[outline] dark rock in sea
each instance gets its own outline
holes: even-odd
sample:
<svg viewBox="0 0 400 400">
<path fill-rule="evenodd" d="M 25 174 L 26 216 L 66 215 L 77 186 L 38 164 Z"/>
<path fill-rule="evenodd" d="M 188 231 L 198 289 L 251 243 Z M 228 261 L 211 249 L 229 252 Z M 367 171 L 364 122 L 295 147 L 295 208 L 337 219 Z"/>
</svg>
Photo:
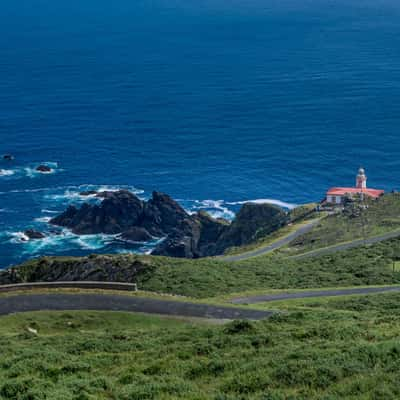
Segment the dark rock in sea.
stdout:
<svg viewBox="0 0 400 400">
<path fill-rule="evenodd" d="M 89 190 L 87 191 L 83 191 L 79 193 L 80 196 L 84 197 L 96 195 L 99 193 L 95 190 Z"/>
<path fill-rule="evenodd" d="M 114 191 L 101 191 L 99 192 L 95 190 L 89 190 L 85 191 L 82 191 L 78 194 L 83 197 L 94 196 L 98 198 L 105 198 L 110 197 L 116 192 Z"/>
<path fill-rule="evenodd" d="M 146 242 L 152 240 L 153 238 L 145 228 L 139 227 L 133 227 L 128 230 L 122 233 L 119 237 L 120 239 L 131 242 Z"/>
<path fill-rule="evenodd" d="M 3 154 L 3 159 L 7 161 L 12 161 L 14 160 L 14 156 L 10 154 L 5 154 L 4 156 Z"/>
<path fill-rule="evenodd" d="M 163 236 L 170 233 L 172 230 L 176 228 L 186 220 L 190 218 L 189 214 L 175 201 L 169 196 L 165 194 L 157 192 L 153 192 L 152 197 L 149 201 L 144 204 L 142 222 L 142 226 L 146 228 L 152 236 Z"/>
<path fill-rule="evenodd" d="M 249 203 L 244 205 L 231 224 L 223 220 L 216 220 L 203 211 L 191 217 L 190 221 L 173 230 L 164 241 L 159 244 L 152 253 L 154 255 L 164 255 L 175 257 L 197 258 L 222 254 L 228 248 L 247 244 L 278 229 L 288 223 L 288 215 L 284 210 L 276 206 L 268 204 L 251 204 Z"/>
<path fill-rule="evenodd" d="M 104 198 L 112 197 L 114 195 L 115 191 L 100 191 L 102 192 L 97 192 L 96 197 L 106 199 Z"/>
<path fill-rule="evenodd" d="M 27 229 L 29 230 L 24 231 L 24 235 L 30 240 L 42 239 L 46 237 L 44 234 L 38 231 L 31 229 Z"/>
<path fill-rule="evenodd" d="M 228 248 L 248 244 L 279 229 L 289 222 L 289 216 L 283 209 L 275 205 L 267 204 L 259 204 L 247 203 L 242 206 L 229 228 L 224 231 L 218 240 L 216 248 L 216 254 L 222 254 Z"/>
<path fill-rule="evenodd" d="M 63 213 L 50 221 L 51 224 L 67 227 L 77 234 L 95 234 L 99 233 L 114 234 L 121 234 L 121 239 L 134 242 L 151 240 L 152 237 L 166 237 L 155 249 L 152 254 L 178 257 L 195 258 L 222 254 L 229 247 L 247 244 L 280 228 L 288 222 L 288 215 L 284 210 L 276 206 L 267 204 L 245 204 L 231 224 L 224 220 L 213 218 L 205 212 L 190 215 L 175 201 L 168 195 L 154 191 L 151 199 L 146 202 L 141 200 L 132 193 L 125 190 L 106 192 L 105 197 L 100 205 L 84 204 L 79 208 L 71 206 Z"/>
<path fill-rule="evenodd" d="M 55 258 L 46 257 L 29 261 L 18 267 L 0 270 L 0 285 L 5 284 L 11 284 L 27 282 L 79 281 L 99 281 L 135 283 L 140 275 L 149 273 L 155 268 L 151 261 L 131 255 L 115 255 L 111 256 L 103 255 L 91 255 L 87 257 Z"/>
<path fill-rule="evenodd" d="M 180 225 L 170 233 L 166 239 L 158 245 L 152 253 L 154 255 L 165 255 L 173 257 L 198 258 L 216 254 L 216 248 L 220 235 L 229 227 L 229 223 L 224 220 L 217 220 L 213 218 L 205 212 L 200 212 L 187 219 Z"/>
<path fill-rule="evenodd" d="M 79 209 L 73 206 L 69 206 L 65 212 L 51 220 L 50 223 L 54 225 L 66 227 L 70 229 L 77 234 L 96 234 L 101 233 L 112 234 L 116 234 L 124 232 L 135 226 L 139 225 L 143 212 L 143 202 L 130 192 L 125 190 L 111 193 L 113 194 L 103 200 L 100 205 L 92 205 L 85 203 Z"/>
<path fill-rule="evenodd" d="M 40 165 L 36 167 L 36 171 L 43 173 L 48 173 L 52 172 L 52 168 L 46 165 Z"/>
</svg>

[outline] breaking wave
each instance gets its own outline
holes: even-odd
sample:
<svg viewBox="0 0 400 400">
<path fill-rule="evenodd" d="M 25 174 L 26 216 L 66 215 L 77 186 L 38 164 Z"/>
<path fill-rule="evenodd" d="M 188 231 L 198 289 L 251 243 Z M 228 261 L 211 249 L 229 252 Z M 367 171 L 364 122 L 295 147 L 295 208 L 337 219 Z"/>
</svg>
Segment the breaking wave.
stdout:
<svg viewBox="0 0 400 400">
<path fill-rule="evenodd" d="M 286 202 L 280 200 L 272 199 L 256 199 L 254 200 L 250 200 L 234 202 L 228 202 L 225 204 L 234 205 L 242 205 L 247 203 L 260 204 L 270 204 L 279 206 L 286 209 L 291 210 L 297 207 L 299 205 L 295 204 Z"/>
<path fill-rule="evenodd" d="M 30 178 L 34 178 L 43 175 L 53 174 L 57 172 L 62 170 L 58 168 L 58 164 L 54 162 L 44 162 L 33 165 L 23 166 L 19 166 L 12 169 L 0 169 L 0 177 L 3 178 L 13 179 Z M 51 168 L 51 171 L 46 172 L 37 171 L 37 165 L 45 165 Z"/>
<path fill-rule="evenodd" d="M 213 200 L 207 199 L 209 200 L 179 200 L 188 213 L 192 214 L 197 212 L 203 210 L 209 213 L 212 217 L 217 218 L 222 218 L 230 220 L 235 217 L 235 212 L 227 207 L 227 203 L 223 200 Z"/>
<path fill-rule="evenodd" d="M 98 185 L 88 184 L 86 185 L 72 186 L 60 188 L 52 193 L 45 195 L 45 199 L 49 200 L 66 202 L 65 201 L 72 202 L 70 201 L 79 202 L 87 202 L 93 200 L 97 201 L 101 201 L 101 198 L 96 197 L 96 194 L 82 195 L 82 192 L 91 191 L 102 192 L 106 191 L 111 192 L 115 192 L 123 189 L 128 190 L 137 195 L 143 194 L 144 191 L 133 186 L 123 185 Z M 61 191 L 63 193 L 53 193 Z M 49 188 L 48 191 L 52 191 Z"/>
<path fill-rule="evenodd" d="M 83 236 L 77 235 L 68 230 L 65 229 L 59 232 L 50 234 L 41 239 L 30 240 L 23 231 L 13 232 L 6 232 L 10 243 L 18 244 L 23 246 L 23 253 L 28 254 L 37 255 L 45 251 L 48 251 L 54 253 L 77 249 L 82 250 L 99 250 L 113 243 L 116 239 L 116 235 L 96 234 L 98 235 L 85 235 Z"/>
<path fill-rule="evenodd" d="M 11 176 L 15 174 L 15 171 L 14 170 L 10 170 L 0 169 L 0 177 L 4 177 Z"/>
</svg>

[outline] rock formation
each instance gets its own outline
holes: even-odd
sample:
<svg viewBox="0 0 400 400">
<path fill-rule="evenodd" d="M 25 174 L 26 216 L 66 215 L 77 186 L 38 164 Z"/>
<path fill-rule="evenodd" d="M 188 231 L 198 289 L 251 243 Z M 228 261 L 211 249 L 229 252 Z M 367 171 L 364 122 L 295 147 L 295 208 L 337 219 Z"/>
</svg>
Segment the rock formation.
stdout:
<svg viewBox="0 0 400 400">
<path fill-rule="evenodd" d="M 229 247 L 247 244 L 263 235 L 269 234 L 287 223 L 288 219 L 287 213 L 277 206 L 266 204 L 245 204 L 231 224 L 224 220 L 213 218 L 205 212 L 190 215 L 175 201 L 168 195 L 154 191 L 149 201 L 143 201 L 129 191 L 121 190 L 114 192 L 105 192 L 101 204 L 84 204 L 79 208 L 71 206 L 63 213 L 49 221 L 52 224 L 69 228 L 76 234 L 120 234 L 120 239 L 134 242 L 147 241 L 154 237 L 166 237 L 153 251 L 153 255 L 164 255 L 176 257 L 196 258 L 221 254 Z"/>
<path fill-rule="evenodd" d="M 43 173 L 48 173 L 52 172 L 52 168 L 46 165 L 40 165 L 36 167 L 36 171 Z"/>
<path fill-rule="evenodd" d="M 121 239 L 130 242 L 146 242 L 154 238 L 150 235 L 150 234 L 145 228 L 139 227 L 133 227 L 128 230 L 122 233 L 119 237 Z"/>
<path fill-rule="evenodd" d="M 27 240 L 34 240 L 41 239 L 45 238 L 45 235 L 42 233 L 38 231 L 31 229 L 27 229 L 29 230 L 24 231 L 24 235 L 29 239 Z"/>
</svg>

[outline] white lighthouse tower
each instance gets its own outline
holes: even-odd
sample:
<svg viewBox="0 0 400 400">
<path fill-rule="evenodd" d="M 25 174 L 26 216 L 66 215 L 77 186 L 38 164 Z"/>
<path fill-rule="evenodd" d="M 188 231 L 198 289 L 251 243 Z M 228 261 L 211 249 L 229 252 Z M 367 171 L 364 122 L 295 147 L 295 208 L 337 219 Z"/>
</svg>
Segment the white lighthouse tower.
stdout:
<svg viewBox="0 0 400 400">
<path fill-rule="evenodd" d="M 365 170 L 362 168 L 360 168 L 358 172 L 358 174 L 356 178 L 356 187 L 359 189 L 363 189 L 361 190 L 367 189 L 367 177 L 365 174 Z"/>
</svg>

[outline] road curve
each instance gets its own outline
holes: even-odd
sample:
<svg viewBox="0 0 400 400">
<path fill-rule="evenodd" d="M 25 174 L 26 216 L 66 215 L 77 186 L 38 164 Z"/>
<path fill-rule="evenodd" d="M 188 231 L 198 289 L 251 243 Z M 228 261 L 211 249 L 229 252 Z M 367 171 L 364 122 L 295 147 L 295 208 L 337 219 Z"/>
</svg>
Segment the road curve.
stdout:
<svg viewBox="0 0 400 400">
<path fill-rule="evenodd" d="M 283 300 L 297 299 L 338 296 L 351 295 L 356 295 L 380 293 L 391 292 L 396 292 L 400 291 L 400 286 L 390 286 L 386 287 L 370 287 L 342 289 L 334 289 L 310 291 L 302 291 L 298 292 L 264 295 L 260 295 L 238 298 L 233 299 L 230 301 L 234 304 L 253 304 L 265 302 L 269 302 Z"/>
<path fill-rule="evenodd" d="M 346 243 L 339 244 L 324 248 L 314 250 L 309 252 L 296 255 L 288 257 L 291 259 L 302 259 L 312 257 L 316 257 L 335 253 L 341 251 L 347 250 L 358 247 L 362 246 L 375 244 L 383 241 L 392 239 L 400 237 L 400 230 L 396 230 L 391 232 L 370 238 L 364 239 L 359 239 Z"/>
<path fill-rule="evenodd" d="M 137 312 L 175 316 L 194 317 L 216 319 L 240 319 L 259 320 L 271 316 L 274 312 L 228 307 L 223 307 L 211 305 L 177 301 L 153 299 L 134 296 L 130 296 L 102 294 L 23 294 L 0 297 L 0 315 L 5 315 L 22 312 L 39 311 L 61 311 L 84 310 L 111 311 Z"/>
<path fill-rule="evenodd" d="M 228 262 L 233 262 L 240 261 L 259 256 L 267 254 L 288 244 L 300 236 L 309 232 L 319 223 L 320 219 L 315 219 L 302 226 L 298 229 L 287 236 L 271 244 L 264 247 L 258 248 L 255 250 L 240 254 L 236 255 L 219 257 L 220 260 Z"/>
</svg>

